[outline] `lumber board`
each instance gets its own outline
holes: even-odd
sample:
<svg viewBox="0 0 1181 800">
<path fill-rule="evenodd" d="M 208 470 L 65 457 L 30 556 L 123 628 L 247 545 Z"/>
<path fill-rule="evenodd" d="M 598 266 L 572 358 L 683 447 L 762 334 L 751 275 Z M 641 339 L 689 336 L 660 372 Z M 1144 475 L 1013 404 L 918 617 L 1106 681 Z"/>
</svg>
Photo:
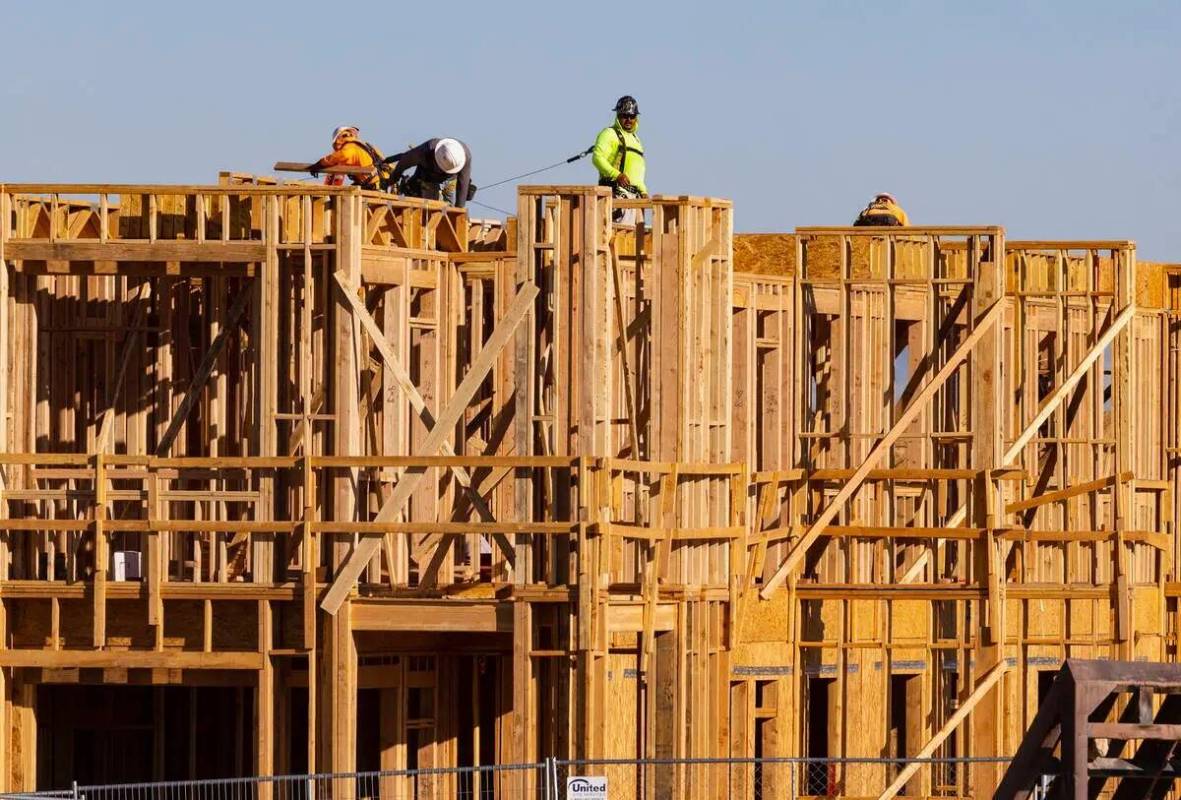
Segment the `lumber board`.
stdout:
<svg viewBox="0 0 1181 800">
<path fill-rule="evenodd" d="M 257 652 L 232 652 L 224 651 L 208 653 L 184 651 L 147 651 L 120 649 L 94 650 L 57 650 L 5 649 L 0 652 L 0 668 L 43 668 L 50 669 L 63 667 L 82 668 L 175 669 L 195 669 L 260 670 L 263 656 Z"/>
<path fill-rule="evenodd" d="M 229 263 L 262 262 L 265 257 L 265 244 L 237 241 L 223 242 L 157 241 L 153 242 L 113 240 L 104 243 L 82 240 L 49 242 L 43 241 L 13 240 L 6 244 L 6 257 L 12 261 L 105 262 L 170 262 L 193 263 Z"/>
<path fill-rule="evenodd" d="M 379 600 L 363 600 L 351 603 L 352 625 L 356 631 L 415 631 L 483 633 L 502 633 L 512 631 L 512 604 L 496 601 L 479 602 L 455 600 L 429 601 L 399 600 L 394 604 Z"/>
<path fill-rule="evenodd" d="M 1050 503 L 1057 502 L 1104 489 L 1114 485 L 1132 480 L 1134 476 L 1132 472 L 1126 471 L 1119 475 L 1112 475 L 1050 492 L 1045 492 L 1023 500 L 1010 503 L 1005 506 L 1005 513 L 1014 513 L 1040 507 Z"/>
<path fill-rule="evenodd" d="M 320 174 L 333 175 L 372 175 L 375 169 L 371 167 L 340 166 L 327 166 L 316 169 Z M 315 162 L 291 162 L 279 161 L 274 164 L 272 169 L 281 172 L 310 172 Z"/>
</svg>

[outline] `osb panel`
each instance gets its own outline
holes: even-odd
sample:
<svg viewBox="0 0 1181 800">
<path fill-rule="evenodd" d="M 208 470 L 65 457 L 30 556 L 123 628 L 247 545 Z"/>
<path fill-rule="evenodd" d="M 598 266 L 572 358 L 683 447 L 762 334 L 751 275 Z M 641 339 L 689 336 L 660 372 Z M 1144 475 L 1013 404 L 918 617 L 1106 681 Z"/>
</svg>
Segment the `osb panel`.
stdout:
<svg viewBox="0 0 1181 800">
<path fill-rule="evenodd" d="M 1027 612 L 1028 616 L 1027 625 L 1028 636 L 1036 638 L 1052 637 L 1057 638 L 1064 636 L 1064 601 L 1054 600 L 1033 600 L 1028 602 Z"/>
<path fill-rule="evenodd" d="M 603 755 L 609 758 L 633 758 L 637 756 L 637 702 L 638 698 L 637 657 L 636 653 L 611 653 L 607 658 L 607 695 L 610 699 L 610 713 L 606 715 L 605 751 Z"/>
<path fill-rule="evenodd" d="M 166 646 L 178 646 L 192 651 L 203 648 L 204 604 L 200 601 L 176 600 L 178 601 L 166 601 L 164 611 L 164 635 Z M 217 605 L 213 607 L 216 614 Z"/>
<path fill-rule="evenodd" d="M 1160 308 L 1166 307 L 1166 299 L 1167 283 L 1165 275 L 1168 268 L 1175 268 L 1177 265 L 1143 261 L 1138 260 L 1136 266 L 1136 302 L 1139 307 Z"/>
<path fill-rule="evenodd" d="M 881 651 L 853 650 L 848 653 L 848 668 L 845 676 L 846 708 L 846 751 L 849 756 L 880 757 L 886 746 L 885 724 L 888 717 L 888 675 L 882 667 L 882 655 Z"/>
<path fill-rule="evenodd" d="M 148 605 L 146 600 L 109 600 L 107 606 L 107 644 L 112 647 L 151 648 L 155 642 L 153 629 L 147 623 Z"/>
<path fill-rule="evenodd" d="M 8 612 L 8 624 L 12 647 L 41 647 L 48 646 L 50 627 L 50 600 L 40 600 L 4 601 Z"/>
<path fill-rule="evenodd" d="M 796 274 L 796 237 L 791 234 L 765 233 L 733 234 L 733 261 L 735 271 L 763 275 L 789 276 Z"/>
<path fill-rule="evenodd" d="M 740 642 L 736 644 L 732 652 L 731 659 L 732 667 L 778 667 L 790 664 L 791 659 L 789 643 L 785 640 L 779 641 Z"/>
<path fill-rule="evenodd" d="M 912 641 L 926 641 L 929 637 L 931 629 L 931 603 L 924 600 L 894 600 L 892 606 L 891 629 L 891 638 L 893 642 Z"/>
<path fill-rule="evenodd" d="M 1093 646 L 1085 644 L 1073 644 L 1068 649 L 1068 655 L 1073 658 L 1105 658 L 1111 656 L 1111 647 L 1107 643 L 1111 637 L 1111 606 L 1108 600 L 1079 599 L 1067 601 L 1069 616 L 1068 636 L 1073 642 L 1090 639 L 1104 643 Z"/>
<path fill-rule="evenodd" d="M 1165 624 L 1165 615 L 1162 594 L 1157 587 L 1150 586 L 1133 587 L 1132 594 L 1132 614 L 1134 637 L 1134 652 L 1136 657 L 1155 661 L 1163 659 Z"/>
<path fill-rule="evenodd" d="M 1004 606 L 1004 631 L 1006 639 L 1023 637 L 1024 633 L 1024 628 L 1026 608 L 1026 603 L 1018 599 L 1006 598 Z M 979 607 L 982 614 L 985 606 L 982 602 Z"/>
<path fill-rule="evenodd" d="M 841 274 L 840 270 L 841 250 L 839 238 L 831 235 L 807 241 L 805 263 L 807 270 L 807 278 L 814 279 L 829 279 L 840 278 Z"/>
<path fill-rule="evenodd" d="M 1011 753 L 1016 751 L 1027 725 L 1023 715 L 1023 697 L 1028 697 L 1027 689 L 1028 684 L 1020 662 L 1017 668 L 1009 670 L 1002 679 L 998 688 L 1003 698 L 1004 715 L 1001 719 L 1001 742 L 1004 753 Z M 1033 695 L 1036 702 L 1036 687 Z"/>
<path fill-rule="evenodd" d="M 750 599 L 744 604 L 742 618 L 740 622 L 740 640 L 752 642 L 762 642 L 785 641 L 789 638 L 788 598 L 786 593 L 782 593 L 770 600 L 763 600 L 752 590 L 749 594 Z"/>
<path fill-rule="evenodd" d="M 850 600 L 850 629 L 848 637 L 851 641 L 867 641 L 880 640 L 882 631 L 882 616 L 885 604 L 879 600 Z"/>
<path fill-rule="evenodd" d="M 1094 615 L 1093 601 L 1087 600 L 1071 600 L 1067 602 L 1068 614 L 1068 636 L 1072 639 L 1082 638 L 1095 635 L 1096 621 Z"/>
<path fill-rule="evenodd" d="M 213 604 L 213 649 L 218 650 L 256 650 L 258 645 L 258 602 L 248 601 L 222 601 Z"/>
<path fill-rule="evenodd" d="M 63 648 L 89 648 L 93 646 L 93 602 L 89 599 L 62 601 L 60 605 L 60 616 L 59 621 Z M 108 605 L 108 637 L 119 628 L 110 625 L 114 614 L 115 602 L 111 601 Z M 44 629 L 48 637 L 48 620 L 46 620 Z M 127 606 L 123 605 L 120 610 L 125 610 Z"/>
<path fill-rule="evenodd" d="M 807 601 L 802 604 L 803 621 L 803 639 L 813 642 L 820 641 L 838 641 L 841 637 L 843 622 L 844 602 L 839 600 L 821 600 L 817 601 Z"/>
<path fill-rule="evenodd" d="M 924 645 L 914 647 L 895 647 L 890 649 L 889 656 L 890 662 L 894 667 L 895 672 L 913 670 L 913 665 L 922 664 L 922 669 L 927 669 L 931 662 L 930 653 Z"/>
</svg>

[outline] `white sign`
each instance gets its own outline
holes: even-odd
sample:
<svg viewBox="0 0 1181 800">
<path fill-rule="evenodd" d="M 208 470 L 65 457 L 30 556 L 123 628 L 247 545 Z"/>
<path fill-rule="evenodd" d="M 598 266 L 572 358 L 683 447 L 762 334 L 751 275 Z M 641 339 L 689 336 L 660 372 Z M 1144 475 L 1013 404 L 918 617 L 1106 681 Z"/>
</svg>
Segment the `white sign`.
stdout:
<svg viewBox="0 0 1181 800">
<path fill-rule="evenodd" d="M 608 779 L 604 777 L 584 777 L 567 777 L 566 786 L 566 800 L 608 800 Z"/>
</svg>

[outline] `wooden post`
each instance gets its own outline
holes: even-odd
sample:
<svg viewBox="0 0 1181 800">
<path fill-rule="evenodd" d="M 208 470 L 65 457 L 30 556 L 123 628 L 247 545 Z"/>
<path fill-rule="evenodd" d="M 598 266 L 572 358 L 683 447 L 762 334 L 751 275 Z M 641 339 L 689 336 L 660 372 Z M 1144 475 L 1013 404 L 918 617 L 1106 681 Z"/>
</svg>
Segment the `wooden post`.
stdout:
<svg viewBox="0 0 1181 800">
<path fill-rule="evenodd" d="M 8 415 L 9 405 L 8 396 L 12 357 L 10 355 L 10 282 L 9 269 L 5 254 L 5 244 L 8 238 L 11 221 L 10 195 L 0 184 L 0 455 L 9 452 L 10 428 Z M 10 671 L 0 667 L 0 791 L 14 791 L 11 777 L 11 704 L 9 699 Z M 0 643 L 8 643 L 7 613 L 2 588 L 9 578 L 8 559 L 8 533 L 0 530 Z M 0 521 L 8 517 L 8 504 L 5 496 L 8 466 L 0 465 Z"/>
<path fill-rule="evenodd" d="M 532 648 L 532 610 L 529 601 L 514 601 L 513 606 L 513 709 L 512 726 L 513 752 L 518 763 L 533 763 L 535 759 L 534 744 L 534 713 L 533 670 L 530 652 Z"/>
<path fill-rule="evenodd" d="M 254 720 L 256 734 L 255 753 L 255 774 L 259 776 L 273 775 L 275 763 L 275 673 L 271 652 L 274 634 L 271 601 L 264 599 L 258 601 L 258 649 L 262 664 L 255 691 Z M 259 800 L 268 800 L 272 794 L 273 784 L 264 781 L 258 786 Z"/>
<path fill-rule="evenodd" d="M 355 768 L 355 712 L 357 689 L 357 654 L 352 630 L 351 605 L 346 596 L 337 613 L 324 618 L 323 694 L 326 702 L 323 716 L 325 757 L 322 767 L 334 772 L 353 772 Z M 334 366 L 335 382 L 332 408 L 335 415 L 334 452 L 338 455 L 359 455 L 361 451 L 361 431 L 358 405 L 360 369 L 357 359 L 356 339 L 359 324 L 343 301 L 335 304 Z M 339 197 L 337 267 L 351 283 L 359 284 L 361 272 L 362 199 L 358 191 Z M 358 507 L 357 469 L 339 470 L 334 485 L 332 518 L 338 521 L 354 521 Z M 332 564 L 343 565 L 350 555 L 351 543 L 338 537 L 332 548 Z M 333 786 L 333 796 L 353 797 L 352 781 L 346 781 L 347 785 Z M 368 560 L 367 556 L 360 560 L 362 568 Z"/>
<path fill-rule="evenodd" d="M 1000 466 L 1002 411 L 1000 384 L 1001 331 L 999 325 L 985 330 L 972 361 L 971 377 L 972 467 L 982 471 L 980 481 L 974 492 L 971 519 L 974 526 L 988 530 L 995 526 L 996 502 L 990 471 Z M 989 600 L 981 602 L 979 642 L 973 674 L 983 676 L 1003 664 L 1004 606 L 1003 577 L 993 536 L 985 536 L 976 543 L 976 576 L 988 576 L 985 587 Z M 975 270 L 976 277 L 970 306 L 974 316 L 983 309 L 1004 303 L 1004 253 L 1003 236 L 998 234 L 989 241 L 984 237 L 973 237 L 969 243 L 969 267 Z M 972 716 L 973 756 L 1002 756 L 1003 691 L 998 691 L 980 703 Z M 974 773 L 976 784 L 973 788 L 980 796 L 990 796 L 999 781 L 1000 770 L 984 763 Z"/>
<path fill-rule="evenodd" d="M 526 314 L 514 339 L 514 401 L 513 436 L 515 453 L 520 456 L 533 455 L 535 442 L 536 360 L 537 315 L 531 308 Z M 518 197 L 518 234 L 515 284 L 522 287 L 534 284 L 539 278 L 535 265 L 540 228 L 543 223 L 544 203 L 540 197 L 522 193 Z M 513 504 L 516 517 L 519 521 L 530 519 L 532 515 L 533 479 L 529 469 L 519 468 L 514 471 L 513 492 Z M 515 584 L 522 585 L 530 582 L 532 562 L 529 551 L 529 537 L 518 535 L 515 540 L 516 554 L 511 578 Z M 552 287 L 546 285 L 548 301 Z"/>
<path fill-rule="evenodd" d="M 106 603 L 109 557 L 107 534 L 105 528 L 106 512 L 107 480 L 105 468 L 105 456 L 101 451 L 93 455 L 94 471 L 94 493 L 93 524 L 95 543 L 94 551 L 93 612 L 93 647 L 100 649 L 104 648 L 106 643 Z"/>
<path fill-rule="evenodd" d="M 1135 629 L 1133 615 L 1134 603 L 1131 568 L 1134 550 L 1127 547 L 1125 532 L 1131 527 L 1133 494 L 1131 482 L 1119 481 L 1119 474 L 1126 470 L 1135 472 L 1136 454 L 1133 414 L 1138 407 L 1133 352 L 1133 330 L 1128 328 L 1115 338 L 1113 351 L 1112 400 L 1114 433 L 1117 443 L 1115 458 L 1117 481 L 1113 489 L 1115 512 L 1114 571 L 1115 581 L 1115 635 L 1118 657 L 1123 660 L 1132 660 L 1136 655 Z M 1135 252 L 1128 254 L 1126 263 L 1113 259 L 1115 289 L 1114 308 L 1135 309 Z"/>
</svg>

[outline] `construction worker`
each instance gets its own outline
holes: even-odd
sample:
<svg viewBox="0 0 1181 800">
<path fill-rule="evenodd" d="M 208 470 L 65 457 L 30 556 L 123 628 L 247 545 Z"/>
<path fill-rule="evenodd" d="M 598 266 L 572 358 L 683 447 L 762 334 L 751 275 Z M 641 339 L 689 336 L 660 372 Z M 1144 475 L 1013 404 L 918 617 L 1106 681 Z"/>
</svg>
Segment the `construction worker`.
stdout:
<svg viewBox="0 0 1181 800">
<path fill-rule="evenodd" d="M 877 194 L 871 202 L 859 215 L 853 226 L 909 226 L 909 221 L 906 212 L 898 205 L 896 199 L 889 193 L 883 192 Z"/>
<path fill-rule="evenodd" d="M 471 183 L 472 158 L 470 148 L 461 141 L 453 138 L 434 138 L 426 141 L 416 147 L 385 159 L 384 164 L 389 165 L 396 162 L 390 178 L 401 195 L 435 200 L 445 200 L 462 209 L 474 196 L 476 187 Z M 455 183 L 454 198 L 445 187 L 453 179 Z M 411 167 L 415 171 L 410 175 L 405 174 Z"/>
<path fill-rule="evenodd" d="M 613 125 L 602 130 L 596 138 L 592 160 L 600 176 L 599 185 L 613 187 L 615 197 L 648 197 L 645 181 L 645 161 L 642 143 L 637 133 L 639 112 L 637 101 L 629 94 L 618 99 L 614 109 L 616 117 Z"/>
<path fill-rule="evenodd" d="M 383 162 L 382 153 L 374 146 L 359 139 L 359 127 L 346 125 L 337 127 L 333 134 L 332 146 L 333 151 L 310 166 L 309 171 L 314 177 L 318 177 L 319 170 L 331 166 L 344 166 L 366 168 L 379 167 L 370 175 L 351 175 L 353 183 L 368 189 L 383 189 L 388 187 L 389 170 L 380 168 Z M 324 182 L 328 185 L 344 185 L 344 175 L 327 175 Z"/>
</svg>

